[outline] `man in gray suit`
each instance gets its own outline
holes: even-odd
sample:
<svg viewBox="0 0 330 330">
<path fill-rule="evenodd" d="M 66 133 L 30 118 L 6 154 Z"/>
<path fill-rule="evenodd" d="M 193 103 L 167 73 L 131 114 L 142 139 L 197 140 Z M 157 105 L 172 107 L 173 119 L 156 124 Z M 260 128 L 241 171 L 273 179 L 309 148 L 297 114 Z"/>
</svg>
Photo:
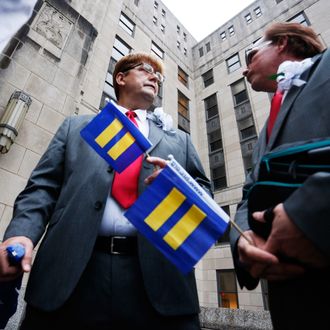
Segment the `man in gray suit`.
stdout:
<svg viewBox="0 0 330 330">
<path fill-rule="evenodd" d="M 330 174 L 322 172 L 311 175 L 300 188 L 273 209 L 273 220 L 270 234 L 266 240 L 251 230 L 248 223 L 248 202 L 247 193 L 256 181 L 258 177 L 261 157 L 268 152 L 282 148 L 284 144 L 293 145 L 310 140 L 330 137 L 330 51 L 324 49 L 316 34 L 311 28 L 295 23 L 276 23 L 268 27 L 260 42 L 247 53 L 247 68 L 243 73 L 255 91 L 275 92 L 280 86 L 283 96 L 281 106 L 272 130 L 267 132 L 270 119 L 266 123 L 260 134 L 253 156 L 254 167 L 245 184 L 243 201 L 239 204 L 235 221 L 245 230 L 245 234 L 251 241 L 250 243 L 233 231 L 231 235 L 231 241 L 238 280 L 241 286 L 252 289 L 256 287 L 260 278 L 268 280 L 268 291 L 271 317 L 275 329 L 322 329 L 329 328 L 330 322 L 327 314 L 330 294 L 329 282 L 330 242 Z M 253 213 L 254 220 L 265 223 L 265 211 Z M 278 81 L 271 79 L 277 73 Z"/>
<path fill-rule="evenodd" d="M 194 272 L 184 275 L 159 252 L 148 240 L 139 234 L 123 215 L 125 210 L 112 195 L 111 187 L 116 173 L 80 136 L 80 131 L 94 117 L 89 116 L 68 117 L 61 126 L 31 176 L 26 187 L 19 195 L 15 203 L 13 218 L 5 233 L 3 248 L 15 242 L 25 245 L 26 253 L 21 265 L 24 272 L 30 272 L 25 298 L 27 304 L 26 315 L 21 328 L 25 330 L 70 328 L 75 329 L 166 329 L 191 330 L 200 328 L 198 317 L 199 307 Z M 151 106 L 163 79 L 162 65 L 155 57 L 142 53 L 135 53 L 124 57 L 116 65 L 114 72 L 114 86 L 120 110 L 125 113 L 129 109 L 134 111 L 137 124 L 142 133 L 149 138 L 153 145 L 149 152 L 151 156 L 147 162 L 144 158 L 138 181 L 139 194 L 158 173 L 154 165 L 165 167 L 165 160 L 170 153 L 208 191 L 210 186 L 188 134 L 178 130 L 170 129 L 163 120 L 164 116 L 147 115 L 147 109 Z M 19 275 L 22 270 L 8 265 L 6 256 L 3 252 L 0 256 L 0 277 L 9 279 Z M 44 234 L 41 243 L 31 269 L 32 251 Z"/>
</svg>

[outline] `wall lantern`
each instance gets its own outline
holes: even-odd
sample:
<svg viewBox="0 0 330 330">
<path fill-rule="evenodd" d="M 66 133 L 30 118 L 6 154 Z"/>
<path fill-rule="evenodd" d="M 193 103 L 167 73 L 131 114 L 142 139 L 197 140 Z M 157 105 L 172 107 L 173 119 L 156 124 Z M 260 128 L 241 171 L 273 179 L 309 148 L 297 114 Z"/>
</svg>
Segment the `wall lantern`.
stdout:
<svg viewBox="0 0 330 330">
<path fill-rule="evenodd" d="M 0 152 L 4 154 L 8 152 L 17 135 L 18 135 L 18 131 L 24 119 L 30 105 L 32 101 L 31 97 L 27 94 L 21 91 L 15 91 L 11 96 L 9 101 L 6 107 L 2 117 L 0 120 Z"/>
</svg>

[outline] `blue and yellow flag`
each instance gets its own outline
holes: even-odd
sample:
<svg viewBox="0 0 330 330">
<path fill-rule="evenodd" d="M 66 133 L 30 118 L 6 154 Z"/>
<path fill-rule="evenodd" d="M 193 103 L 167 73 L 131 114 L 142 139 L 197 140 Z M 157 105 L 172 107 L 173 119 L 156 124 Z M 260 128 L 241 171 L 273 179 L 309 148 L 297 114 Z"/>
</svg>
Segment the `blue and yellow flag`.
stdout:
<svg viewBox="0 0 330 330">
<path fill-rule="evenodd" d="M 119 173 L 121 172 L 142 154 L 152 146 L 151 142 L 144 136 L 130 119 L 124 114 L 110 101 L 106 106 L 87 126 L 82 129 L 80 133 L 84 140 Z"/>
<path fill-rule="evenodd" d="M 124 214 L 135 227 L 145 236 L 173 263 L 184 273 L 191 271 L 194 266 L 202 257 L 216 240 L 220 238 L 226 230 L 229 224 L 229 217 L 180 165 L 172 158 L 167 165 L 127 212 Z"/>
</svg>

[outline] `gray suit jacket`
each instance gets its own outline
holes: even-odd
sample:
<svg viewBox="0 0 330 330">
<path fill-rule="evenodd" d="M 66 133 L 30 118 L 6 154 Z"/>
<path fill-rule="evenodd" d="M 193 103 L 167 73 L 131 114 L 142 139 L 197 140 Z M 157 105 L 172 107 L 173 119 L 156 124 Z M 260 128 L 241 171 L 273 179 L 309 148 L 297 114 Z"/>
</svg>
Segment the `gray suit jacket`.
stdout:
<svg viewBox="0 0 330 330">
<path fill-rule="evenodd" d="M 300 87 L 293 86 L 289 91 L 282 105 L 268 144 L 266 142 L 266 123 L 260 134 L 258 142 L 253 155 L 253 161 L 254 167 L 243 188 L 243 199 L 239 205 L 235 220 L 243 230 L 248 230 L 246 193 L 258 178 L 260 160 L 264 154 L 282 147 L 286 144 L 294 145 L 298 142 L 321 138 L 330 138 L 330 51 L 326 50 L 323 54 L 318 55 L 313 58 L 314 65 L 301 75 L 301 79 L 306 80 L 306 84 Z M 330 242 L 329 238 L 330 230 L 330 173 L 317 173 L 306 180 L 303 186 L 295 191 L 284 203 L 284 207 L 290 218 L 319 249 L 330 258 Z M 313 275 L 309 275 L 297 280 L 269 284 L 269 295 L 272 313 L 280 312 L 274 319 L 280 320 L 292 319 L 295 313 L 292 306 L 303 316 L 305 307 L 311 308 L 305 314 L 312 317 L 312 304 L 307 304 L 308 299 L 319 301 L 313 305 L 319 307 L 326 291 L 330 292 L 327 277 L 329 273 L 325 271 L 315 275 L 316 281 L 312 280 Z M 237 275 L 240 285 L 252 289 L 257 286 L 258 280 L 253 279 L 239 264 L 236 249 L 238 234 L 233 230 L 230 235 Z M 280 325 L 281 329 L 291 328 L 286 323 Z M 301 317 L 302 322 L 306 321 L 305 317 Z M 299 328 L 294 325 L 291 329 Z M 304 330 L 306 324 L 302 323 Z M 285 313 L 286 307 L 289 314 Z"/>
<path fill-rule="evenodd" d="M 61 126 L 31 176 L 26 187 L 17 197 L 14 208 L 14 216 L 5 233 L 5 238 L 22 235 L 29 237 L 36 245 L 46 230 L 35 258 L 27 287 L 25 299 L 30 304 L 43 310 L 54 310 L 61 306 L 71 294 L 91 256 L 114 173 L 113 169 L 81 138 L 79 133 L 92 117 L 88 116 L 68 117 Z M 199 306 L 195 281 L 193 271 L 185 277 L 154 247 L 142 236 L 138 235 L 139 258 L 147 293 L 153 305 L 162 315 L 175 315 L 195 313 L 199 311 Z M 204 173 L 201 163 L 188 135 L 181 131 L 171 134 L 156 126 L 154 122 L 149 121 L 150 130 L 149 138 L 153 145 L 149 154 L 165 158 L 170 154 L 201 184 L 209 190 L 210 184 Z M 153 172 L 153 166 L 144 160 L 140 176 L 139 187 L 140 194 L 146 187 L 142 180 Z"/>
</svg>

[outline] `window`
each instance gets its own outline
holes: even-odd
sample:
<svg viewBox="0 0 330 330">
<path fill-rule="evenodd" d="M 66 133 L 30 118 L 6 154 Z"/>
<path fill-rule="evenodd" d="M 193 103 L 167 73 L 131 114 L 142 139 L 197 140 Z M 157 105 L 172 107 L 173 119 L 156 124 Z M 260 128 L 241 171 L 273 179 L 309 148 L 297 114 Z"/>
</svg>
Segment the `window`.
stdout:
<svg viewBox="0 0 330 330">
<path fill-rule="evenodd" d="M 153 42 L 152 41 L 151 51 L 157 56 L 162 59 L 164 58 L 164 51 L 158 46 Z"/>
<path fill-rule="evenodd" d="M 283 1 L 284 0 L 275 0 L 277 4 Z"/>
<path fill-rule="evenodd" d="M 213 70 L 213 69 L 208 70 L 210 71 L 205 72 L 202 76 L 203 82 L 204 82 L 204 86 L 205 88 L 214 83 Z"/>
<path fill-rule="evenodd" d="M 162 23 L 161 26 L 162 27 L 160 27 L 162 32 L 165 33 L 165 27 Z"/>
<path fill-rule="evenodd" d="M 207 42 L 206 45 L 206 50 L 208 53 L 211 49 L 211 47 L 210 42 Z"/>
<path fill-rule="evenodd" d="M 180 41 L 177 41 L 177 48 L 180 49 L 181 48 L 181 44 Z"/>
<path fill-rule="evenodd" d="M 183 37 L 184 41 L 187 41 L 187 35 L 184 31 L 183 33 Z"/>
<path fill-rule="evenodd" d="M 222 307 L 234 309 L 238 308 L 238 298 L 237 291 L 236 276 L 234 270 L 217 270 L 216 273 L 217 277 L 218 297 L 218 303 L 219 307 Z"/>
<path fill-rule="evenodd" d="M 231 73 L 235 71 L 241 67 L 241 65 L 238 53 L 234 55 L 226 60 L 228 72 Z"/>
<path fill-rule="evenodd" d="M 202 46 L 200 49 L 199 47 L 199 55 L 201 58 L 204 54 L 204 53 Z"/>
<path fill-rule="evenodd" d="M 131 50 L 131 47 L 128 45 L 122 40 L 117 36 L 116 35 L 112 52 L 112 57 L 117 61 L 122 57 L 129 54 Z"/>
<path fill-rule="evenodd" d="M 166 17 L 166 12 L 163 8 L 161 12 L 162 17 L 166 18 L 164 17 Z"/>
<path fill-rule="evenodd" d="M 224 234 L 217 240 L 216 245 L 227 244 L 230 242 L 229 234 L 230 230 L 230 226 L 228 226 L 228 227 Z M 230 209 L 229 205 L 223 205 L 225 206 L 221 206 L 221 207 L 225 213 L 227 213 L 230 217 Z"/>
<path fill-rule="evenodd" d="M 216 116 L 218 116 L 218 112 L 217 99 L 216 94 L 214 94 L 208 97 L 209 98 L 204 99 L 204 104 L 206 112 L 206 119 L 208 120 Z"/>
<path fill-rule="evenodd" d="M 256 7 L 254 10 L 254 12 L 256 16 L 256 17 L 260 17 L 262 14 L 261 8 L 260 7 Z"/>
<path fill-rule="evenodd" d="M 250 13 L 249 12 L 246 16 L 245 14 L 245 19 L 247 24 L 250 24 L 252 22 L 252 18 Z"/>
<path fill-rule="evenodd" d="M 139 0 L 134 0 L 134 3 L 137 7 L 139 4 Z"/>
<path fill-rule="evenodd" d="M 245 79 L 241 79 L 231 85 L 231 89 L 233 97 L 234 102 L 235 114 L 239 133 L 241 146 L 241 149 L 244 166 L 246 173 L 251 170 L 252 166 L 252 153 L 257 140 L 256 127 L 255 129 L 254 120 L 252 114 L 251 105 L 249 101 L 248 94 L 246 88 Z"/>
<path fill-rule="evenodd" d="M 158 9 L 158 2 L 154 1 L 154 8 L 157 9 Z"/>
<path fill-rule="evenodd" d="M 179 28 L 181 27 L 177 25 L 177 33 L 179 34 L 181 29 Z"/>
<path fill-rule="evenodd" d="M 187 56 L 187 49 L 185 47 L 183 50 L 184 55 Z"/>
<path fill-rule="evenodd" d="M 302 12 L 289 19 L 288 22 L 293 22 L 301 24 L 305 26 L 309 26 L 310 24 L 310 23 L 306 16 L 304 12 Z"/>
<path fill-rule="evenodd" d="M 248 100 L 248 97 L 245 83 L 244 79 L 240 79 L 240 80 L 231 85 L 231 89 L 234 100 L 234 106 L 236 106 Z"/>
<path fill-rule="evenodd" d="M 238 121 L 238 128 L 240 132 L 240 140 L 242 141 L 248 139 L 252 137 L 256 137 L 256 130 L 254 125 L 253 118 L 254 117 L 250 116 L 245 119 Z"/>
<path fill-rule="evenodd" d="M 187 119 L 189 119 L 189 100 L 182 92 L 178 90 L 178 112 Z"/>
<path fill-rule="evenodd" d="M 219 115 L 217 101 L 217 97 L 215 93 L 204 100 L 204 104 L 206 115 L 206 123 L 208 140 L 209 156 L 210 167 L 211 177 L 213 183 L 214 189 L 221 189 L 227 187 L 226 174 L 223 151 L 222 138 Z"/>
<path fill-rule="evenodd" d="M 129 35 L 133 36 L 134 34 L 135 24 L 123 13 L 121 13 L 120 17 L 119 24 Z"/>
<path fill-rule="evenodd" d="M 153 16 L 153 22 L 156 26 L 157 24 L 157 17 L 155 16 Z"/>
<path fill-rule="evenodd" d="M 178 67 L 178 79 L 184 86 L 188 87 L 188 80 L 189 76 L 188 75 L 182 68 Z"/>
<path fill-rule="evenodd" d="M 225 30 L 224 32 L 221 33 L 220 36 L 223 41 L 227 39 Z"/>
<path fill-rule="evenodd" d="M 234 26 L 233 25 L 228 28 L 229 34 L 231 36 L 233 36 L 235 33 Z"/>
<path fill-rule="evenodd" d="M 189 108 L 189 100 L 183 93 L 178 90 L 178 127 L 188 133 L 190 133 Z"/>
</svg>

